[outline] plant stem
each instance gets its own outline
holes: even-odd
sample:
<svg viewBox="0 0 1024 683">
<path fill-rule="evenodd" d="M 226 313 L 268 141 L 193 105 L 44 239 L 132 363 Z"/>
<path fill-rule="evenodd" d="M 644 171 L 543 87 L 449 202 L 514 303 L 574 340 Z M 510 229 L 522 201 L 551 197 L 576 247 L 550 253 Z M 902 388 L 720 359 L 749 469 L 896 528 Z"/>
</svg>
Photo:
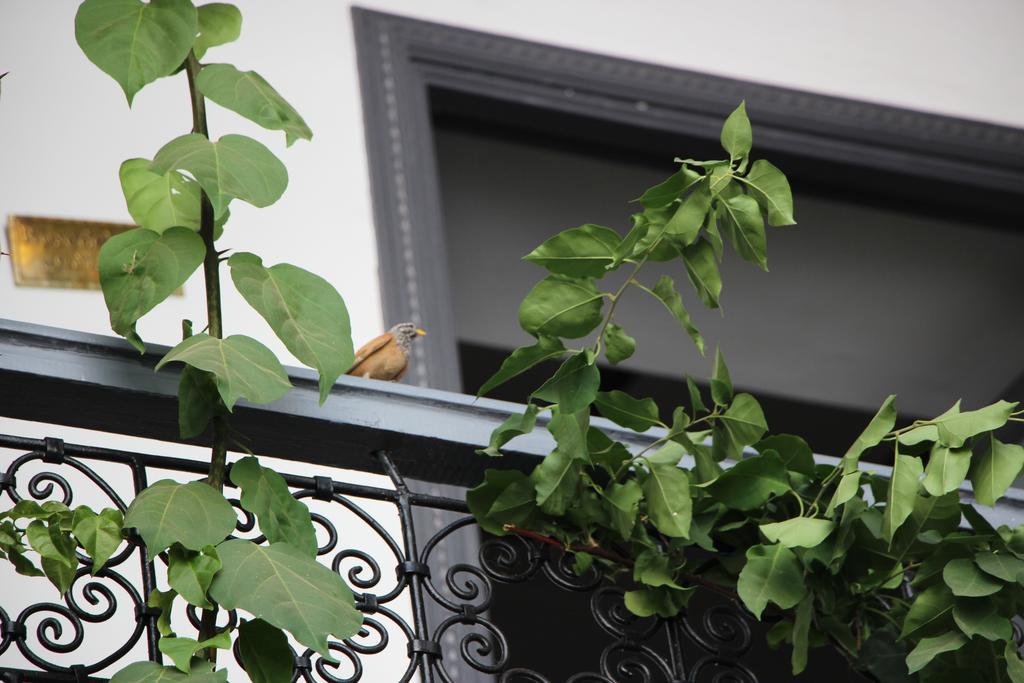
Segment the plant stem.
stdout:
<svg viewBox="0 0 1024 683">
<path fill-rule="evenodd" d="M 215 338 L 223 338 L 219 267 L 219 256 L 215 248 L 214 227 L 215 218 L 212 204 L 206 192 L 200 189 L 200 235 L 205 245 L 204 269 L 208 325 L 208 333 Z M 213 418 L 213 439 L 211 453 L 211 461 L 207 483 L 220 493 L 223 489 L 226 469 L 226 453 L 230 429 L 226 415 L 221 408 Z M 185 63 L 192 109 L 193 126 L 192 132 L 209 138 L 205 106 L 205 99 L 196 86 L 196 79 L 201 65 L 191 50 Z M 216 633 L 217 609 L 203 610 L 198 639 L 202 641 L 213 637 Z M 217 652 L 215 646 L 204 650 L 204 658 L 216 664 Z"/>
<path fill-rule="evenodd" d="M 631 568 L 635 565 L 633 560 L 596 545 L 580 544 L 569 544 L 568 546 L 557 539 L 543 534 L 518 527 L 512 524 L 507 524 L 503 527 L 506 532 L 535 540 L 560 549 L 572 552 L 583 552 L 609 560 L 627 568 Z M 679 573 L 678 577 L 683 581 L 708 589 L 739 604 L 742 604 L 736 592 L 692 574 Z"/>
<path fill-rule="evenodd" d="M 632 272 L 618 290 L 609 297 L 611 302 L 608 312 L 598 333 L 595 345 L 595 356 L 599 356 L 601 352 L 605 332 L 612 321 L 615 310 L 621 296 L 645 264 L 648 257 L 646 254 L 635 266 Z"/>
</svg>

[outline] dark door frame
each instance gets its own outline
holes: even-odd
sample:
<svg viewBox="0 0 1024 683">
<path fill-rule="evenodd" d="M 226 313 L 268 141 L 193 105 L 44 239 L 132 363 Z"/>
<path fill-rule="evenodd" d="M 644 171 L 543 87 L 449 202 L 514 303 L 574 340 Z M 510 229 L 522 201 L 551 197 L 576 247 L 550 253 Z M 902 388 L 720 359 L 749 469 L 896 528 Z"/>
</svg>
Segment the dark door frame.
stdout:
<svg viewBox="0 0 1024 683">
<path fill-rule="evenodd" d="M 461 390 L 428 91 L 433 88 L 498 102 L 497 107 L 525 107 L 584 117 L 593 121 L 659 131 L 683 131 L 692 136 L 717 138 L 722 119 L 743 99 L 755 120 L 758 148 L 791 151 L 879 174 L 899 174 L 935 185 L 924 190 L 935 195 L 964 195 L 968 205 L 994 207 L 1008 216 L 1024 197 L 1024 130 L 656 66 L 354 8 L 353 13 L 379 258 L 383 309 L 388 324 L 410 319 L 430 329 L 424 343 L 416 345 L 411 382 L 442 389 Z"/>
</svg>

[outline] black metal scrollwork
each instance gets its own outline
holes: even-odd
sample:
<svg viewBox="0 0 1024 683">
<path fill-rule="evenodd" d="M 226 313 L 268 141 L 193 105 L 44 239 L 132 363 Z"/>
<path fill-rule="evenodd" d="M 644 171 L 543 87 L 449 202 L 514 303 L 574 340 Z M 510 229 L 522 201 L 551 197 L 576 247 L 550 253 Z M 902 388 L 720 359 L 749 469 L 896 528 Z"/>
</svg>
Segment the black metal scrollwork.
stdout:
<svg viewBox="0 0 1024 683">
<path fill-rule="evenodd" d="M 547 674 L 512 664 L 515 645 L 488 615 L 495 596 L 495 584 L 520 584 L 535 580 L 546 581 L 589 602 L 591 617 L 608 639 L 594 645 L 589 670 L 571 675 L 568 683 L 752 682 L 758 679 L 740 660 L 750 649 L 752 636 L 748 618 L 733 607 L 718 605 L 672 620 L 637 617 L 624 608 L 623 590 L 604 581 L 596 570 L 577 576 L 568 556 L 518 536 L 480 538 L 477 563 L 445 562 L 444 544 L 457 533 L 480 535 L 471 516 L 458 518 L 423 541 L 416 536 L 412 518 L 413 506 L 466 510 L 461 502 L 412 493 L 386 454 L 377 454 L 394 488 L 376 488 L 327 479 L 284 475 L 297 499 L 312 499 L 319 558 L 348 582 L 365 617 L 362 631 L 351 639 L 328 642 L 335 663 L 308 649 L 297 654 L 294 679 L 314 683 L 352 683 L 372 679 L 372 658 L 404 657 L 407 664 L 398 679 L 404 683 L 416 676 L 427 683 L 461 679 L 443 652 L 450 649 L 465 671 L 477 671 L 499 683 L 555 683 Z M 137 543 L 128 540 L 96 576 L 91 575 L 84 554 L 72 589 L 62 603 L 42 602 L 28 606 L 12 619 L 0 593 L 0 672 L 5 678 L 31 676 L 34 670 L 7 666 L 4 658 L 16 650 L 35 671 L 70 680 L 118 665 L 142 639 L 148 646 L 148 657 L 160 662 L 154 613 L 146 608 L 145 597 L 157 584 L 158 572 Z M 58 468 L 71 468 L 115 507 L 125 510 L 125 499 L 86 462 L 91 458 L 128 466 L 134 483 L 133 496 L 146 485 L 148 470 L 177 470 L 202 475 L 201 463 L 185 468 L 182 460 L 72 446 L 48 438 L 39 448 L 14 458 L 0 478 L 0 507 L 25 498 L 73 503 L 77 495 L 74 481 Z M 363 501 L 386 501 L 396 510 L 402 535 L 396 539 Z M 256 519 L 232 499 L 239 516 L 235 533 L 259 541 Z M 102 633 L 103 653 L 88 649 L 93 661 L 75 661 L 90 633 Z M 17 475 L 28 463 L 42 461 L 49 469 L 31 474 L 23 491 L 17 490 Z M 131 611 L 133 616 L 121 633 L 110 630 L 116 616 Z M 220 625 L 236 625 L 241 615 L 233 611 L 220 613 Z M 186 619 L 194 629 L 199 627 L 199 611 L 189 606 Z M 124 570 L 135 557 L 142 575 L 129 577 Z M 0 435 L 0 447 L 27 440 Z M 447 615 L 428 624 L 427 615 L 439 612 Z M 0 565 L 0 584 L 11 569 Z"/>
</svg>

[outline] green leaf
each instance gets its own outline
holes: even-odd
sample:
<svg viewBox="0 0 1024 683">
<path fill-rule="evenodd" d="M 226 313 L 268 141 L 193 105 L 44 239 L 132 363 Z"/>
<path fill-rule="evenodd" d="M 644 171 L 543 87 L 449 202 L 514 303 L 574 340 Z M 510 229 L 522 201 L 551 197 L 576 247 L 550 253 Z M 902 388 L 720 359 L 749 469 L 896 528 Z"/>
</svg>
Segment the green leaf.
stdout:
<svg viewBox="0 0 1024 683">
<path fill-rule="evenodd" d="M 126 512 L 124 522 L 125 526 L 136 528 L 144 540 L 151 556 L 155 556 L 176 542 L 191 550 L 200 550 L 205 546 L 218 544 L 234 530 L 237 519 L 234 510 L 222 495 L 202 481 L 196 481 L 183 484 L 170 480 L 161 480 L 149 486 L 134 499 Z"/>
<path fill-rule="evenodd" d="M 993 507 L 1001 496 L 1002 497 L 1024 467 L 1024 447 L 1017 444 L 1004 444 L 990 434 L 987 445 L 983 452 L 973 458 L 970 469 L 970 474 L 974 495 L 978 503 Z"/>
<path fill-rule="evenodd" d="M 572 552 L 573 564 L 573 570 L 577 576 L 581 576 L 588 572 L 591 568 L 593 566 L 594 556 L 589 553 L 580 551 Z"/>
<path fill-rule="evenodd" d="M 883 531 L 885 539 L 891 543 L 896 532 L 909 516 L 913 510 L 923 469 L 922 460 L 915 456 L 896 454 L 888 487 L 887 502 L 884 513 L 883 522 Z"/>
<path fill-rule="evenodd" d="M 758 442 L 767 430 L 767 426 L 762 409 L 754 397 L 749 394 L 744 393 L 736 395 L 728 409 L 722 414 L 716 418 L 716 424 L 723 428 L 732 453 L 739 453 L 744 447 Z"/>
<path fill-rule="evenodd" d="M 244 621 L 238 628 L 238 644 L 241 663 L 252 683 L 290 683 L 294 672 L 294 655 L 288 643 L 286 635 L 279 629 L 260 619 Z"/>
<path fill-rule="evenodd" d="M 688 168 L 684 167 L 661 183 L 646 190 L 636 201 L 646 208 L 659 208 L 668 205 L 681 196 L 683 192 L 696 182 L 700 180 L 702 175 Z"/>
<path fill-rule="evenodd" d="M 728 165 L 725 165 L 712 168 L 709 178 L 709 189 L 712 197 L 729 192 L 724 196 L 731 196 L 735 193 L 729 188 L 735 175 L 732 168 Z"/>
<path fill-rule="evenodd" d="M 531 397 L 552 403 L 557 403 L 564 413 L 577 413 L 589 406 L 596 398 L 600 381 L 600 373 L 590 352 L 586 351 L 572 356 L 563 363 L 552 377 L 534 392 Z"/>
<path fill-rule="evenodd" d="M 692 501 L 689 488 L 689 479 L 686 473 L 674 464 L 650 465 L 650 473 L 641 483 L 646 501 L 647 514 L 654 525 L 659 531 L 670 537 L 688 537 L 692 516 Z"/>
<path fill-rule="evenodd" d="M 813 594 L 809 593 L 801 600 L 796 609 L 792 635 L 793 647 L 791 659 L 792 672 L 794 676 L 803 672 L 806 668 L 808 652 L 810 627 L 813 619 Z"/>
<path fill-rule="evenodd" d="M 887 434 L 892 430 L 896 420 L 895 395 L 889 395 L 876 414 L 844 455 L 842 459 L 845 475 L 857 470 L 860 457 L 864 452 L 878 445 Z"/>
<path fill-rule="evenodd" d="M 645 288 L 641 288 L 658 299 L 680 324 L 682 328 L 691 338 L 703 356 L 704 350 L 704 341 L 696 327 L 694 326 L 671 277 L 663 275 L 653 290 Z"/>
<path fill-rule="evenodd" d="M 573 458 L 589 461 L 587 449 L 588 443 L 589 419 L 589 412 L 585 410 L 575 413 L 567 413 L 556 406 L 548 426 L 548 431 L 552 434 L 559 450 Z"/>
<path fill-rule="evenodd" d="M 960 402 L 958 401 L 949 410 L 923 425 L 900 435 L 899 442 L 905 445 L 913 445 L 925 441 L 938 441 L 947 446 L 954 448 L 961 448 L 969 438 L 1003 426 L 1018 403 L 1001 401 L 977 410 L 964 412 L 960 412 Z"/>
<path fill-rule="evenodd" d="M 855 470 L 842 476 L 839 483 L 827 508 L 826 513 L 831 516 L 837 508 L 855 497 L 861 487 L 859 470 Z"/>
<path fill-rule="evenodd" d="M 744 605 L 759 619 L 768 602 L 773 602 L 781 608 L 788 609 L 797 605 L 806 594 L 806 590 L 799 561 L 792 551 L 779 544 L 772 545 L 754 545 L 746 551 L 746 562 L 737 579 L 737 592 Z"/>
<path fill-rule="evenodd" d="M 1006 671 L 1012 683 L 1024 683 L 1024 662 L 1021 658 L 1018 651 L 1018 647 L 1014 641 L 1008 640 L 1005 645 L 1004 650 L 1004 657 L 1006 661 Z"/>
<path fill-rule="evenodd" d="M 697 239 L 700 229 L 704 223 L 704 219 L 711 206 L 711 193 L 706 183 L 701 183 L 685 198 L 665 225 L 664 231 L 679 247 L 684 247 L 693 243 Z"/>
<path fill-rule="evenodd" d="M 971 462 L 971 450 L 967 448 L 954 449 L 937 443 L 933 445 L 925 472 L 924 487 L 932 496 L 939 496 L 959 489 L 966 478 Z"/>
<path fill-rule="evenodd" d="M 777 453 L 768 451 L 763 454 L 739 461 L 716 479 L 706 486 L 707 492 L 716 500 L 721 502 L 730 508 L 740 510 L 751 510 L 758 507 L 774 496 L 785 494 L 790 488 L 787 473 L 784 465 Z"/>
<path fill-rule="evenodd" d="M 188 550 L 176 543 L 171 545 L 169 553 L 168 584 L 190 604 L 208 610 L 214 608 L 207 598 L 208 590 L 214 576 L 221 568 L 221 562 L 214 546 L 204 546 L 201 552 Z"/>
<path fill-rule="evenodd" d="M 41 505 L 33 500 L 23 499 L 16 504 L 10 509 L 5 512 L 0 512 L 0 519 L 7 517 L 13 520 L 26 519 L 48 519 L 55 516 L 59 516 L 69 512 L 69 508 L 61 502 L 55 501 L 47 501 Z"/>
<path fill-rule="evenodd" d="M 940 654 L 958 650 L 969 641 L 959 632 L 951 631 L 938 636 L 921 639 L 915 648 L 908 654 L 906 661 L 908 668 L 908 673 L 912 674 L 922 669 Z"/>
<path fill-rule="evenodd" d="M 821 544 L 829 535 L 836 526 L 832 520 L 798 517 L 779 522 L 759 525 L 760 530 L 769 541 L 780 544 L 788 548 L 802 547 L 809 548 Z"/>
<path fill-rule="evenodd" d="M 534 404 L 528 404 L 522 415 L 516 414 L 511 415 L 500 425 L 492 431 L 487 449 L 477 449 L 477 453 L 494 457 L 502 456 L 500 449 L 508 442 L 516 437 L 532 432 L 534 428 L 539 408 Z"/>
<path fill-rule="evenodd" d="M 911 515 L 894 538 L 890 547 L 897 560 L 901 560 L 921 538 L 922 534 L 936 533 L 943 537 L 957 530 L 961 517 L 961 506 L 957 492 L 951 492 L 938 497 L 922 495 L 919 491 L 915 497 Z"/>
<path fill-rule="evenodd" d="M 231 649 L 231 638 L 229 632 L 224 631 L 202 642 L 191 638 L 179 637 L 163 637 L 158 640 L 158 649 L 173 661 L 177 669 L 187 674 L 191 674 L 191 666 L 194 655 L 201 650 L 213 647 L 221 649 Z"/>
<path fill-rule="evenodd" d="M 534 345 L 517 348 L 504 360 L 498 371 L 487 380 L 480 388 L 477 393 L 478 397 L 486 394 L 507 381 L 544 361 L 559 357 L 567 352 L 559 338 L 541 335 Z"/>
<path fill-rule="evenodd" d="M 969 438 L 1002 427 L 1009 418 L 1014 409 L 1019 404 L 1001 400 L 996 403 L 977 410 L 959 413 L 937 421 L 937 426 L 939 441 L 945 445 L 955 448 L 961 448 Z"/>
<path fill-rule="evenodd" d="M 620 363 L 632 356 L 636 348 L 636 340 L 625 332 L 624 328 L 612 322 L 607 328 L 604 339 L 605 343 L 605 355 L 608 361 L 614 365 Z"/>
<path fill-rule="evenodd" d="M 169 636 L 173 635 L 171 620 L 173 601 L 178 596 L 174 590 L 162 591 L 155 589 L 150 592 L 146 603 L 148 607 L 156 608 L 161 611 L 157 619 L 157 629 L 161 636 Z"/>
<path fill-rule="evenodd" d="M 8 556 L 7 558 L 11 563 L 17 573 L 24 576 L 37 577 L 46 575 L 41 571 L 26 557 L 20 549 L 14 548 L 10 548 L 6 550 Z"/>
<path fill-rule="evenodd" d="M 733 386 L 731 380 L 729 371 L 720 348 L 716 347 L 713 372 L 710 382 L 710 387 L 713 401 L 716 405 L 724 407 L 728 405 L 732 400 L 733 394 Z"/>
<path fill-rule="evenodd" d="M 219 398 L 215 376 L 211 373 L 199 370 L 187 364 L 181 374 L 178 393 L 179 421 L 179 432 L 182 439 L 187 439 L 200 435 L 206 430 L 207 426 L 220 409 Z"/>
<path fill-rule="evenodd" d="M 579 278 L 600 278 L 607 272 L 608 268 L 614 264 L 616 252 L 620 245 L 621 239 L 616 231 L 599 225 L 587 224 L 564 231 L 547 240 L 522 259 L 540 266 L 556 274 Z"/>
<path fill-rule="evenodd" d="M 724 470 L 713 457 L 713 449 L 709 448 L 703 444 L 693 444 L 692 454 L 695 461 L 695 467 L 693 471 L 696 475 L 696 479 L 699 484 L 703 484 L 712 481 L 721 475 Z"/>
<path fill-rule="evenodd" d="M 638 582 L 653 587 L 667 586 L 675 588 L 683 588 L 675 582 L 668 556 L 656 549 L 645 549 L 637 555 L 633 569 L 633 579 Z"/>
<path fill-rule="evenodd" d="M 25 535 L 31 547 L 45 560 L 51 560 L 72 569 L 77 568 L 77 559 L 75 553 L 75 544 L 70 535 L 61 531 L 59 525 L 52 522 L 48 525 L 39 520 L 33 520 L 25 530 Z"/>
<path fill-rule="evenodd" d="M 209 48 L 235 41 L 240 35 L 242 16 L 238 8 L 233 5 L 225 3 L 211 3 L 198 7 L 198 34 L 195 39 L 193 50 L 197 59 L 201 60 Z"/>
<path fill-rule="evenodd" d="M 231 410 L 239 398 L 245 398 L 254 403 L 270 403 L 282 397 L 291 387 L 288 377 L 280 363 L 271 351 L 254 339 L 243 335 L 233 335 L 225 339 L 220 339 L 204 334 L 198 334 L 183 341 L 168 352 L 156 366 L 157 371 L 169 362 L 180 361 L 215 375 L 218 391 L 227 409 Z"/>
<path fill-rule="evenodd" d="M 668 587 L 658 587 L 624 592 L 624 604 L 630 612 L 640 617 L 648 617 L 657 615 L 667 619 L 675 617 L 686 604 L 695 589 L 691 587 L 681 590 Z"/>
<path fill-rule="evenodd" d="M 680 443 L 676 441 L 669 441 L 657 449 L 644 455 L 642 459 L 653 465 L 664 465 L 679 466 L 680 462 L 687 452 L 687 449 Z"/>
<path fill-rule="evenodd" d="M 616 249 L 613 266 L 617 267 L 626 259 L 635 255 L 639 244 L 644 241 L 649 231 L 650 225 L 649 221 L 645 215 L 646 212 L 632 215 L 633 226 Z"/>
<path fill-rule="evenodd" d="M 982 597 L 996 593 L 1002 588 L 1002 584 L 979 569 L 971 559 L 959 558 L 948 562 L 944 568 L 942 574 L 944 582 L 951 590 L 954 595 L 961 597 Z"/>
<path fill-rule="evenodd" d="M 993 552 L 980 552 L 975 555 L 974 559 L 979 568 L 990 575 L 1012 583 L 1024 572 L 1024 561 L 1012 555 L 1003 553 L 997 554 Z"/>
<path fill-rule="evenodd" d="M 293 497 L 285 480 L 274 470 L 261 466 L 255 457 L 250 456 L 234 463 L 230 470 L 230 480 L 241 489 L 240 503 L 242 508 L 256 515 L 260 530 L 271 544 L 285 541 L 314 559 L 317 553 L 317 540 L 309 510 L 305 504 Z"/>
<path fill-rule="evenodd" d="M 263 317 L 292 354 L 307 366 L 317 369 L 320 374 L 320 404 L 325 401 L 338 377 L 353 365 L 354 355 L 348 310 L 342 298 L 330 283 L 309 271 L 284 263 L 266 268 L 259 257 L 250 253 L 240 252 L 231 256 L 228 261 L 233 282 L 246 301 Z"/>
<path fill-rule="evenodd" d="M 524 473 L 517 470 L 498 470 L 490 469 L 485 471 L 484 480 L 480 485 L 467 491 L 466 496 L 467 505 L 482 529 L 492 534 L 500 536 L 506 534 L 502 526 L 507 523 L 519 523 L 536 507 L 536 495 L 530 478 Z M 499 497 L 503 499 L 502 504 L 495 509 Z M 518 499 L 518 504 L 514 504 L 513 498 Z"/>
<path fill-rule="evenodd" d="M 72 529 L 72 533 L 93 560 L 92 570 L 94 574 L 99 571 L 122 543 L 121 531 L 123 524 L 123 516 L 120 511 L 112 508 L 105 508 L 98 515 L 84 506 L 76 510 Z"/>
<path fill-rule="evenodd" d="M 630 538 L 637 519 L 639 502 L 644 494 L 639 484 L 633 479 L 629 479 L 624 484 L 614 483 L 605 491 L 605 496 L 610 504 L 608 507 L 611 526 L 623 540 Z"/>
<path fill-rule="evenodd" d="M 163 666 L 154 662 L 143 661 L 133 663 L 118 672 L 110 679 L 111 683 L 227 683 L 227 670 L 223 669 L 216 671 L 205 671 L 186 674 L 173 667 Z"/>
<path fill-rule="evenodd" d="M 767 437 L 754 444 L 754 448 L 760 453 L 769 450 L 773 450 L 778 454 L 787 470 L 813 477 L 815 465 L 812 451 L 808 444 L 799 436 L 784 434 L 780 434 Z"/>
<path fill-rule="evenodd" d="M 691 377 L 687 376 L 686 381 L 692 410 L 695 415 L 698 412 L 707 412 L 707 409 L 701 397 L 700 389 L 692 379 Z"/>
<path fill-rule="evenodd" d="M 161 174 L 174 170 L 186 171 L 197 181 L 209 197 L 216 216 L 222 216 L 232 198 L 240 199 L 258 207 L 265 207 L 277 201 L 287 187 L 288 175 L 285 167 L 270 150 L 257 141 L 242 135 L 226 135 L 214 142 L 199 134 L 186 134 L 169 142 L 158 151 L 150 167 L 151 171 Z"/>
<path fill-rule="evenodd" d="M 743 158 L 749 154 L 752 144 L 752 131 L 745 107 L 745 102 L 741 102 L 739 106 L 732 112 L 726 120 L 721 132 L 720 138 L 723 148 L 729 153 L 732 160 Z"/>
<path fill-rule="evenodd" d="M 605 469 L 609 474 L 614 476 L 625 462 L 631 459 L 632 455 L 622 443 L 613 441 L 600 430 L 594 427 L 590 427 L 587 432 L 587 451 L 592 463 Z"/>
<path fill-rule="evenodd" d="M 205 254 L 203 241 L 198 234 L 186 228 L 174 227 L 160 233 L 140 228 L 114 235 L 105 242 L 99 253 L 99 276 L 113 331 L 126 338 L 138 351 L 143 352 L 145 348 L 135 329 L 136 321 L 169 296 L 188 279 L 203 261 Z"/>
<path fill-rule="evenodd" d="M 86 0 L 79 7 L 75 20 L 75 38 L 88 59 L 119 83 L 131 105 L 135 94 L 147 84 L 174 72 L 187 57 L 197 31 L 197 13 L 190 0 L 156 0 L 146 3 L 135 0 Z"/>
<path fill-rule="evenodd" d="M 540 282 L 527 294 L 519 309 L 519 321 L 523 330 L 537 337 L 543 335 L 568 338 L 577 338 L 585 336 L 598 326 L 602 320 L 603 297 L 590 279 L 574 279 L 553 274 Z"/>
<path fill-rule="evenodd" d="M 286 543 L 279 543 L 269 546 L 259 546 L 249 541 L 236 539 L 225 542 L 218 547 L 223 566 L 211 585 L 210 595 L 224 609 L 240 608 L 292 634 L 297 641 L 326 657 L 331 658 L 327 645 L 328 634 L 343 640 L 357 633 L 362 623 L 362 615 L 355 609 L 351 590 L 337 574 Z"/>
<path fill-rule="evenodd" d="M 718 215 L 737 252 L 742 258 L 767 270 L 766 247 L 766 239 L 764 223 L 758 204 L 753 198 L 747 195 L 737 195 L 717 203 Z"/>
<path fill-rule="evenodd" d="M 564 515 L 570 506 L 574 504 L 579 496 L 581 461 L 562 451 L 556 449 L 543 459 L 530 475 L 536 491 L 536 502 L 544 512 L 554 516 Z"/>
<path fill-rule="evenodd" d="M 59 593 L 63 596 L 68 592 L 75 578 L 77 570 L 61 561 L 45 557 L 43 557 L 40 562 L 44 574 L 51 583 L 58 589 Z"/>
<path fill-rule="evenodd" d="M 960 630 L 969 638 L 978 635 L 990 641 L 1011 640 L 1013 629 L 1009 619 L 998 614 L 997 598 L 959 598 L 956 602 L 953 609 L 953 618 Z"/>
<path fill-rule="evenodd" d="M 536 491 L 532 482 L 524 473 L 521 477 L 515 477 L 496 497 L 487 512 L 487 517 L 503 530 L 505 524 L 520 525 L 537 509 L 536 496 Z"/>
<path fill-rule="evenodd" d="M 160 233 L 171 227 L 186 227 L 198 233 L 200 225 L 200 187 L 195 181 L 175 171 L 159 174 L 149 171 L 150 161 L 142 158 L 133 158 L 122 163 L 119 174 L 122 189 L 130 215 L 139 226 Z"/>
<path fill-rule="evenodd" d="M 312 132 L 300 115 L 264 78 L 254 71 L 243 72 L 229 64 L 211 64 L 203 67 L 196 79 L 196 86 L 205 97 L 221 106 L 231 110 L 267 129 L 284 131 L 288 147 L 297 139 L 311 140 Z"/>
<path fill-rule="evenodd" d="M 741 178 L 747 185 L 751 194 L 762 208 L 767 212 L 769 224 L 773 226 L 782 226 L 796 224 L 793 215 L 793 200 L 791 191 L 788 181 L 783 173 L 768 161 L 764 160 L 758 160 L 753 163 L 749 172 L 745 178 Z"/>
<path fill-rule="evenodd" d="M 720 295 L 722 287 L 722 281 L 713 247 L 707 240 L 701 239 L 695 243 L 685 248 L 682 253 L 683 260 L 691 283 L 705 305 L 710 308 L 718 308 Z"/>
<path fill-rule="evenodd" d="M 614 390 L 610 392 L 598 392 L 594 403 L 599 412 L 605 417 L 619 425 L 638 432 L 642 432 L 661 424 L 658 413 L 658 406 L 652 398 L 637 399 L 620 390 Z"/>
</svg>

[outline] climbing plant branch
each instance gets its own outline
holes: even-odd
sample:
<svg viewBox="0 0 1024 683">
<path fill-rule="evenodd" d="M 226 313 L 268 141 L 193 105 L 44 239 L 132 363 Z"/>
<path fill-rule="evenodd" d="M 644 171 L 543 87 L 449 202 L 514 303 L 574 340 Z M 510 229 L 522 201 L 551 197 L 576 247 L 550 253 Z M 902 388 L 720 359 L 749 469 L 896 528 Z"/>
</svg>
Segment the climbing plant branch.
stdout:
<svg viewBox="0 0 1024 683">
<path fill-rule="evenodd" d="M 772 435 L 755 397 L 735 391 L 722 353 L 716 352 L 707 389 L 686 378 L 688 404 L 665 407 L 619 390 L 601 391 L 600 357 L 614 365 L 632 357 L 638 342 L 614 321 L 632 287 L 659 301 L 703 354 L 705 346 L 671 274 L 644 283 L 641 268 L 652 261 L 678 265 L 703 305 L 716 309 L 723 288 L 719 268 L 727 242 L 741 259 L 766 269 L 766 227 L 794 224 L 791 190 L 783 173 L 768 161 L 750 158 L 753 135 L 743 104 L 726 119 L 720 138 L 728 160 L 677 159 L 677 172 L 642 194 L 628 233 L 589 223 L 554 235 L 524 258 L 548 271 L 520 304 L 519 323 L 537 341 L 514 351 L 481 389 L 482 394 L 547 359 L 563 358 L 559 368 L 531 394 L 526 410 L 496 427 L 483 454 L 498 457 L 511 440 L 534 429 L 541 409 L 552 413 L 547 427 L 557 447 L 530 472 L 488 470 L 484 482 L 466 495 L 480 526 L 497 535 L 514 534 L 573 555 L 579 572 L 595 568 L 626 589 L 625 605 L 638 616 L 673 617 L 683 609 L 695 589 L 711 590 L 740 603 L 757 619 L 773 610 L 770 643 L 791 645 L 793 673 L 804 671 L 810 648 L 830 644 L 864 674 L 884 682 L 963 680 L 1024 683 L 1024 668 L 1010 622 L 1024 605 L 1024 527 L 993 527 L 973 505 L 961 500 L 960 489 L 969 478 L 977 503 L 993 506 L 1024 468 L 1024 446 L 998 441 L 995 432 L 1024 413 L 1005 401 L 966 412 L 958 403 L 937 418 L 896 427 L 895 397 L 890 397 L 836 466 L 818 464 L 809 445 L 796 435 Z M 633 451 L 590 420 L 593 412 L 635 432 L 661 429 L 646 447 Z M 860 458 L 884 444 L 893 469 L 887 477 L 861 470 Z M 620 285 L 603 292 L 602 279 L 625 264 L 632 266 Z M 596 333 L 594 344 L 573 348 L 571 342 Z"/>
<path fill-rule="evenodd" d="M 128 211 L 138 227 L 110 238 L 100 251 L 99 275 L 112 329 L 142 353 L 147 348 L 136 324 L 203 267 L 207 325 L 196 335 L 189 320 L 182 321 L 182 340 L 157 364 L 183 363 L 179 392 L 179 423 L 182 438 L 210 438 L 210 470 L 205 482 L 158 481 L 142 491 L 125 511 L 23 501 L 0 515 L 0 551 L 22 574 L 45 575 L 63 595 L 75 584 L 78 546 L 90 556 L 97 573 L 122 543 L 123 528 L 135 529 L 151 557 L 167 557 L 166 586 L 151 591 L 146 604 L 158 611 L 159 649 L 174 666 L 147 661 L 133 663 L 113 676 L 114 683 L 139 683 L 168 677 L 226 683 L 226 669 L 216 669 L 217 652 L 236 641 L 254 683 L 290 683 L 295 662 L 286 634 L 330 660 L 327 637 L 343 639 L 356 634 L 362 622 L 351 591 L 338 574 L 316 562 L 318 543 L 308 508 L 292 497 L 283 478 L 250 456 L 227 465 L 231 413 L 238 399 L 267 404 L 290 390 L 289 378 L 273 352 L 253 337 L 224 334 L 220 263 L 227 262 L 232 283 L 295 358 L 319 371 L 321 403 L 326 400 L 336 379 L 354 361 L 348 314 L 342 297 L 324 279 L 288 263 L 266 267 L 256 254 L 235 251 L 228 259 L 216 245 L 229 219 L 229 204 L 239 200 L 261 208 L 277 201 L 288 184 L 287 169 L 271 150 L 252 138 L 231 133 L 213 141 L 208 132 L 206 109 L 208 100 L 283 136 L 287 144 L 313 137 L 301 115 L 256 72 L 242 72 L 230 64 L 202 62 L 208 51 L 240 37 L 241 13 L 231 4 L 213 3 L 197 7 L 190 1 L 84 0 L 75 18 L 75 37 L 86 56 L 120 85 L 130 105 L 147 83 L 184 72 L 192 114 L 192 132 L 169 141 L 150 158 L 128 159 L 118 172 Z M 230 537 L 238 517 L 223 492 L 228 483 L 240 489 L 240 507 L 257 519 L 265 544 Z M 172 624 L 173 607 L 183 601 L 202 612 L 196 637 L 186 634 L 189 624 Z M 235 626 L 217 627 L 218 607 L 248 615 Z M 30 558 L 30 552 L 41 556 L 41 570 Z"/>
</svg>

